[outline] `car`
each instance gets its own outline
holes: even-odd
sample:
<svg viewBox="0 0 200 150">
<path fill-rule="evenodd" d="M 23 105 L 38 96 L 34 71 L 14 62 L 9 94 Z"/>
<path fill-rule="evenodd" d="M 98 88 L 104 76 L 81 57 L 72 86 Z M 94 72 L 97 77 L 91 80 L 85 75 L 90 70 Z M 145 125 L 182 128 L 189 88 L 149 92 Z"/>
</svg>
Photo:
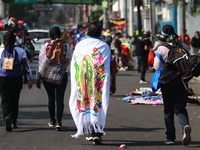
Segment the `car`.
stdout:
<svg viewBox="0 0 200 150">
<path fill-rule="evenodd" d="M 49 37 L 49 30 L 41 29 L 30 29 L 32 30 L 28 30 L 29 36 L 34 40 L 35 44 L 34 43 L 35 51 L 35 55 L 38 55 L 41 48 L 44 43 L 49 41 L 50 40 Z"/>
</svg>

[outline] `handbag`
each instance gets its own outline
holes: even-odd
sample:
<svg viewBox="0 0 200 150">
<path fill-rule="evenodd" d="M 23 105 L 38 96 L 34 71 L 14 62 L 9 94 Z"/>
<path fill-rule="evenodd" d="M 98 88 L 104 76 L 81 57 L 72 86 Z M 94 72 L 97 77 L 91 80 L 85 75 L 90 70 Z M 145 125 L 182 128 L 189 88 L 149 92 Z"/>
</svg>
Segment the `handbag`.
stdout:
<svg viewBox="0 0 200 150">
<path fill-rule="evenodd" d="M 162 66 L 160 69 L 155 71 L 152 77 L 151 84 L 151 88 L 153 92 L 155 92 L 160 88 L 161 84 L 159 81 L 160 76 L 162 72 Z M 164 60 L 163 60 L 161 55 L 158 53 L 156 53 L 156 56 L 161 60 L 162 64 L 163 67 L 164 64 Z"/>
<path fill-rule="evenodd" d="M 42 66 L 40 71 L 41 77 L 44 81 L 56 84 L 61 84 L 63 78 L 67 68 L 68 67 L 64 64 L 56 63 L 56 62 L 51 60 L 47 58 L 46 58 Z"/>
</svg>

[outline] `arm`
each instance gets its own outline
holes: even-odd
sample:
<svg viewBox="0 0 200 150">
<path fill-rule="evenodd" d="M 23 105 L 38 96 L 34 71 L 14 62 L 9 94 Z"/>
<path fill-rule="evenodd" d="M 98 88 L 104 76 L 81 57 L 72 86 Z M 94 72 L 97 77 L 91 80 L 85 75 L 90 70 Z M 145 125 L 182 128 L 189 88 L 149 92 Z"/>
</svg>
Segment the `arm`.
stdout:
<svg viewBox="0 0 200 150">
<path fill-rule="evenodd" d="M 31 69 L 28 63 L 27 58 L 22 58 L 22 60 L 21 61 L 26 71 L 26 73 L 28 81 L 28 88 L 31 89 L 32 87 L 32 74 Z"/>
</svg>

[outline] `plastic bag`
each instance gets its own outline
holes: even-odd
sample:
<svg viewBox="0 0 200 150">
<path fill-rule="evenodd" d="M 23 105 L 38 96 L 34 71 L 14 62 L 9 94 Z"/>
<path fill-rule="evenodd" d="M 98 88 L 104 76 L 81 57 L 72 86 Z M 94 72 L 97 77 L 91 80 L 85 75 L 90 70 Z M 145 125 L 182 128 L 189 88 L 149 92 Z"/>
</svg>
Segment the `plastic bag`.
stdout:
<svg viewBox="0 0 200 150">
<path fill-rule="evenodd" d="M 155 72 L 152 77 L 151 84 L 151 88 L 153 92 L 156 92 L 160 87 L 161 83 L 159 82 L 159 78 L 161 74 L 162 70 L 162 68 L 160 69 L 155 71 Z"/>
</svg>

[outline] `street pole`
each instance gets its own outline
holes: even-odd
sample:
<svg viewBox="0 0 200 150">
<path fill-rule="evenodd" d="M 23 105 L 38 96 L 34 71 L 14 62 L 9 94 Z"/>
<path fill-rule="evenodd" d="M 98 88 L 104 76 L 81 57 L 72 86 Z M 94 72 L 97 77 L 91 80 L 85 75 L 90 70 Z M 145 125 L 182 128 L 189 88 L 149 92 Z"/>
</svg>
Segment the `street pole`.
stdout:
<svg viewBox="0 0 200 150">
<path fill-rule="evenodd" d="M 133 0 L 130 0 L 129 9 L 129 18 L 130 16 L 129 21 L 129 30 L 130 28 L 129 35 L 132 36 L 133 36 L 133 29 L 134 31 L 133 27 L 134 23 L 133 18 L 133 12 L 134 6 L 133 2 L 134 4 Z"/>
<path fill-rule="evenodd" d="M 127 10 L 127 0 L 124 0 L 124 7 L 125 21 L 125 33 L 127 39 L 128 36 L 128 23 Z"/>
<path fill-rule="evenodd" d="M 142 25 L 141 12 L 140 8 L 141 4 L 141 0 L 136 0 L 137 2 L 137 12 L 138 26 L 138 34 L 141 35 L 142 33 Z"/>
<path fill-rule="evenodd" d="M 108 2 L 109 1 L 106 0 L 102 1 L 102 6 L 104 9 L 104 15 L 103 24 L 103 28 L 107 29 L 108 27 L 108 12 L 107 14 L 108 8 Z"/>
<path fill-rule="evenodd" d="M 183 24 L 182 31 L 182 42 L 185 43 L 185 36 L 186 34 L 185 30 L 186 32 L 186 27 L 185 14 L 185 4 L 186 4 L 185 0 L 183 0 L 183 4 L 182 13 L 182 18 L 183 16 L 182 21 L 182 26 Z"/>
<path fill-rule="evenodd" d="M 156 28 L 156 22 L 155 15 L 156 17 L 155 12 L 155 0 L 151 0 L 150 3 L 150 7 L 151 21 L 151 29 L 152 35 L 155 35 L 156 30 L 155 32 Z"/>
</svg>

